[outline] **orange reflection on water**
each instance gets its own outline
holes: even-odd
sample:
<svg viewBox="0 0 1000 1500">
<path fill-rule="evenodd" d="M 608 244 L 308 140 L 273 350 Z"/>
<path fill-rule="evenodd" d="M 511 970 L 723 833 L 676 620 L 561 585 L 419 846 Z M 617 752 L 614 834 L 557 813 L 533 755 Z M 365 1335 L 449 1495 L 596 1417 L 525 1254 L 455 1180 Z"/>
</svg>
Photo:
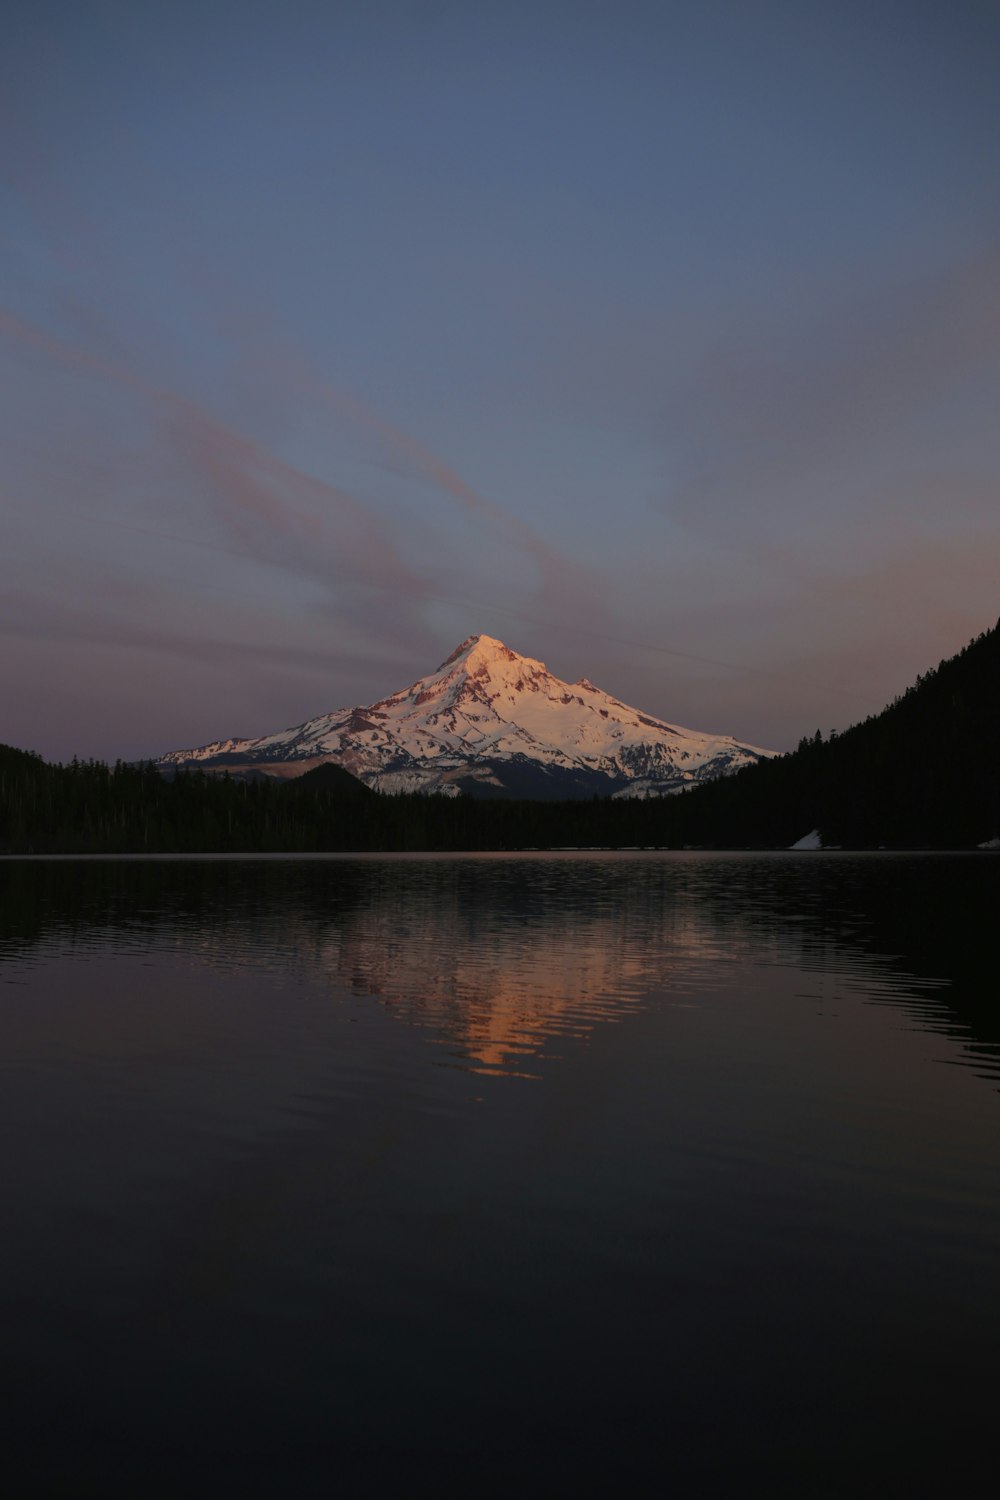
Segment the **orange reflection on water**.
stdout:
<svg viewBox="0 0 1000 1500">
<path fill-rule="evenodd" d="M 513 1073 L 552 1040 L 585 1037 L 596 1025 L 621 1020 L 654 989 L 671 988 L 688 980 L 712 937 L 689 911 L 672 913 L 666 924 L 651 932 L 648 912 L 594 914 L 550 913 L 547 920 L 510 923 L 510 916 L 477 918 L 448 902 L 403 906 L 392 900 L 355 911 L 344 924 L 325 932 L 314 957 L 329 976 L 357 992 L 378 996 L 401 1019 L 435 1031 L 478 1071 Z"/>
</svg>

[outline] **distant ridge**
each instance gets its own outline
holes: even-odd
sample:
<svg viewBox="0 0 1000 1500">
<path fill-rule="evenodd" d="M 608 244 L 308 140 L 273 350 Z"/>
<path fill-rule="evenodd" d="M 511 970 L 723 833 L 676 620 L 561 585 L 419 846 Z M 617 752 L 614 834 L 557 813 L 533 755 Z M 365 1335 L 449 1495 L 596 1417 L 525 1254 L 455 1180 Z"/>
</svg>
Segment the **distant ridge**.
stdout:
<svg viewBox="0 0 1000 1500">
<path fill-rule="evenodd" d="M 584 677 L 571 684 L 555 677 L 542 662 L 519 654 L 494 637 L 476 633 L 461 643 L 436 670 L 408 687 L 369 705 L 335 710 L 287 730 L 257 738 L 229 739 L 163 755 L 161 769 L 194 766 L 243 774 L 255 771 L 283 777 L 297 776 L 323 764 L 338 764 L 375 790 L 557 799 L 602 796 L 646 796 L 668 794 L 731 772 L 775 753 L 731 738 L 690 730 L 653 718 L 606 694 Z"/>
</svg>

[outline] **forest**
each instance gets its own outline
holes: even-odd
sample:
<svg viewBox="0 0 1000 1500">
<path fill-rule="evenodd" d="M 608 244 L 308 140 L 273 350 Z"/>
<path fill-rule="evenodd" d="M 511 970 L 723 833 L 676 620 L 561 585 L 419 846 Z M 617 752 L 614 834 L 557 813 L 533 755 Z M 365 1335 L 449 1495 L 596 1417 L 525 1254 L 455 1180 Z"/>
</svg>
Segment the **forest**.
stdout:
<svg viewBox="0 0 1000 1500">
<path fill-rule="evenodd" d="M 927 673 L 883 711 L 841 733 L 806 735 L 795 751 L 670 797 L 559 802 L 375 794 L 339 767 L 324 765 L 292 781 L 245 779 L 191 770 L 164 777 L 154 765 L 81 761 L 53 765 L 32 752 L 0 745 L 0 854 L 472 851 L 566 848 L 784 848 L 815 828 L 829 848 L 970 848 L 1000 835 L 1000 624 Z"/>
</svg>

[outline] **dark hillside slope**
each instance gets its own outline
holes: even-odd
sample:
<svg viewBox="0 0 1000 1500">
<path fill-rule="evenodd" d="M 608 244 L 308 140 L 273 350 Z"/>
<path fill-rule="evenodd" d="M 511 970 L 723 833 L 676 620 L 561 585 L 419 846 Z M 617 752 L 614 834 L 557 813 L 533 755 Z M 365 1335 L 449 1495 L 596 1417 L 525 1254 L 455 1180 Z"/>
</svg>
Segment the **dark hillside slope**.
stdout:
<svg viewBox="0 0 1000 1500">
<path fill-rule="evenodd" d="M 825 741 L 818 735 L 787 756 L 750 767 L 730 777 L 692 790 L 668 808 L 671 840 L 725 846 L 787 846 L 812 829 L 819 829 L 826 843 L 855 847 L 968 847 L 1000 834 L 1000 623 L 928 673 L 879 714 Z"/>
<path fill-rule="evenodd" d="M 68 765 L 46 764 L 37 755 L 0 744 L 0 853 L 189 852 L 221 850 L 245 852 L 297 849 L 369 847 L 368 808 L 380 800 L 350 774 L 335 767 L 321 768 L 326 775 L 303 777 L 293 792 L 284 782 L 238 781 L 225 776 L 182 772 L 166 779 L 153 766 L 74 761 Z"/>
<path fill-rule="evenodd" d="M 287 788 L 288 795 L 293 797 L 305 794 L 327 793 L 333 796 L 355 798 L 370 798 L 375 795 L 365 784 L 341 766 L 328 762 L 315 767 L 290 781 Z"/>
</svg>

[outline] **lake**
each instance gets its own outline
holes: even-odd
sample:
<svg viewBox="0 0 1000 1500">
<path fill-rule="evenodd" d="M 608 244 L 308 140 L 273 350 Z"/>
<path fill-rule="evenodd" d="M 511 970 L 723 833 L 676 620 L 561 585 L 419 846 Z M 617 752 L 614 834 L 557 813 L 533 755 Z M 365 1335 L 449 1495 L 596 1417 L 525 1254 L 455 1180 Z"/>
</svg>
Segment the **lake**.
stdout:
<svg viewBox="0 0 1000 1500">
<path fill-rule="evenodd" d="M 0 1006 L 5 1229 L 0 1246 L 7 1492 L 13 1495 L 179 1496 L 448 1494 L 809 1495 L 962 1492 L 992 1443 L 1000 1336 L 1000 1029 L 995 956 L 1000 855 L 565 854 L 485 857 L 6 861 L 0 864 Z"/>
</svg>

